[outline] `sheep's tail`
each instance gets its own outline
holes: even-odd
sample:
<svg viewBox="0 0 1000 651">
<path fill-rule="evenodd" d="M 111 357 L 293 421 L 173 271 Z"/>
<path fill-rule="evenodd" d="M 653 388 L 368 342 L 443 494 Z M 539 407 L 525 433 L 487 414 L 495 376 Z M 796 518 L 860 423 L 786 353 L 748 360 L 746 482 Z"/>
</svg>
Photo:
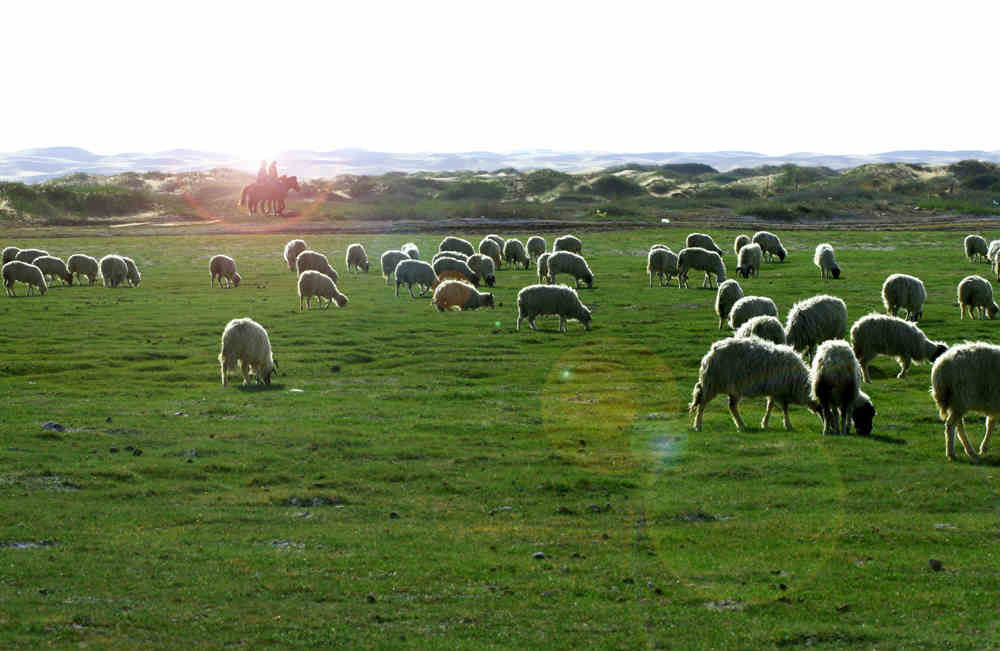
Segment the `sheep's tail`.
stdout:
<svg viewBox="0 0 1000 651">
<path fill-rule="evenodd" d="M 698 407 L 701 403 L 703 399 L 704 393 L 702 382 L 698 381 L 695 385 L 692 394 L 692 399 L 688 407 L 689 414 L 693 416 L 695 414 Z"/>
<path fill-rule="evenodd" d="M 952 393 L 951 386 L 947 383 L 940 383 L 942 384 L 932 383 L 931 393 L 938 407 L 939 415 L 942 421 L 947 421 L 951 408 L 951 403 Z"/>
<path fill-rule="evenodd" d="M 248 185 L 242 189 L 240 200 L 238 204 L 241 207 L 246 205 L 246 200 L 247 196 L 250 186 Z"/>
</svg>

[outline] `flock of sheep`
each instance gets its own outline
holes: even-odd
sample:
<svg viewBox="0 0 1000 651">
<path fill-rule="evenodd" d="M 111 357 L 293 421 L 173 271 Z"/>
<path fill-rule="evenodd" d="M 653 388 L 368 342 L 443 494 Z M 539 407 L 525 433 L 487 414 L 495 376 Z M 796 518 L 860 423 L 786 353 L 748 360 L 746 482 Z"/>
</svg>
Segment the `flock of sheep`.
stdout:
<svg viewBox="0 0 1000 651">
<path fill-rule="evenodd" d="M 88 279 L 89 285 L 93 286 L 99 273 L 103 280 L 105 287 L 116 287 L 127 282 L 132 287 L 138 286 L 141 281 L 141 275 L 134 261 L 129 257 L 112 254 L 104 256 L 100 261 L 90 256 L 78 253 L 72 255 L 65 261 L 43 250 L 30 248 L 22 249 L 15 246 L 8 246 L 2 250 L 2 277 L 7 296 L 15 296 L 15 281 L 27 284 L 27 292 L 30 296 L 36 291 L 41 295 L 46 295 L 49 283 L 57 279 L 70 286 L 75 279 L 82 284 L 84 276 Z"/>
</svg>

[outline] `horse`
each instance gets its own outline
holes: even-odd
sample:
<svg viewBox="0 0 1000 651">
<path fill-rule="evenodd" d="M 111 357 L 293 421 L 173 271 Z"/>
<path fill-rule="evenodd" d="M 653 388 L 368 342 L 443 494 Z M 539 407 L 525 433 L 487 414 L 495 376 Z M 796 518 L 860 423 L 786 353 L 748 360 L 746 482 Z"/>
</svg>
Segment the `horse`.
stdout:
<svg viewBox="0 0 1000 651">
<path fill-rule="evenodd" d="M 258 183 L 251 183 L 243 188 L 238 206 L 247 206 L 249 216 L 253 216 L 257 211 L 257 204 L 261 203 L 261 212 L 266 214 L 267 201 L 271 205 L 273 213 L 279 216 L 283 213 L 285 206 L 285 199 L 290 190 L 301 191 L 296 176 L 288 176 L 282 175 L 276 182 Z"/>
</svg>

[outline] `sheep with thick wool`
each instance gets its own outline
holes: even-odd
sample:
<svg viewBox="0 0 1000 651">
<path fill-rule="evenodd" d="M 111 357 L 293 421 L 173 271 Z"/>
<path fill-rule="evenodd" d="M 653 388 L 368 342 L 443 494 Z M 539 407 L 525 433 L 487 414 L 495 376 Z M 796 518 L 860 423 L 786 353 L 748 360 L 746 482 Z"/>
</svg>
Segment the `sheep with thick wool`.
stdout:
<svg viewBox="0 0 1000 651">
<path fill-rule="evenodd" d="M 389 284 L 389 277 L 392 276 L 397 266 L 401 261 L 411 259 L 407 254 L 399 250 L 388 250 L 381 255 L 380 262 L 383 276 L 387 285 Z"/>
<path fill-rule="evenodd" d="M 568 234 L 559 237 L 554 240 L 552 252 L 564 251 L 568 251 L 579 254 L 582 254 L 582 243 L 580 239 L 572 235 Z"/>
<path fill-rule="evenodd" d="M 912 362 L 934 361 L 949 348 L 942 342 L 931 341 L 915 323 L 894 316 L 873 313 L 865 316 L 854 323 L 850 331 L 850 337 L 854 353 L 859 362 L 865 383 L 871 383 L 869 365 L 879 355 L 885 355 L 896 358 L 901 368 L 896 378 L 904 378 Z"/>
<path fill-rule="evenodd" d="M 964 251 L 970 262 L 983 261 L 987 260 L 989 250 L 989 246 L 986 240 L 981 236 L 972 234 L 965 237 L 964 242 Z"/>
<path fill-rule="evenodd" d="M 35 259 L 32 264 L 40 268 L 45 276 L 50 279 L 58 278 L 64 283 L 68 285 L 72 285 L 73 279 L 73 274 L 67 269 L 66 265 L 60 258 L 51 255 L 47 256 L 41 256 Z"/>
<path fill-rule="evenodd" d="M 735 238 L 734 243 L 734 254 L 738 255 L 739 251 L 743 246 L 751 243 L 751 240 L 749 236 L 745 234 L 740 234 Z"/>
<path fill-rule="evenodd" d="M 327 275 L 335 284 L 339 279 L 339 274 L 329 263 L 327 256 L 319 252 L 307 249 L 299 253 L 295 261 L 296 269 L 299 275 L 308 270 L 314 270 Z"/>
<path fill-rule="evenodd" d="M 759 277 L 759 273 L 762 262 L 763 256 L 762 250 L 758 244 L 751 243 L 742 246 L 737 255 L 737 271 L 745 279 L 751 276 Z"/>
<path fill-rule="evenodd" d="M 464 261 L 462 262 L 467 262 L 470 257 L 462 253 L 454 251 L 442 251 L 435 253 L 431 260 L 432 266 L 439 258 L 449 258 Z"/>
<path fill-rule="evenodd" d="M 789 310 L 786 323 L 786 342 L 797 351 L 803 352 L 810 357 L 814 354 L 817 346 L 826 340 L 843 338 L 847 331 L 847 307 L 842 299 L 828 295 L 817 295 L 798 302 Z"/>
<path fill-rule="evenodd" d="M 787 256 L 787 252 L 777 235 L 767 231 L 758 231 L 752 236 L 751 241 L 760 245 L 765 259 L 770 260 L 774 257 L 778 258 L 780 262 L 783 262 Z"/>
<path fill-rule="evenodd" d="M 104 287 L 116 288 L 120 285 L 127 282 L 128 276 L 128 266 L 123 257 L 115 254 L 109 254 L 101 258 L 99 264 L 103 281 Z"/>
<path fill-rule="evenodd" d="M 489 239 L 495 242 L 500 247 L 501 251 L 506 240 L 501 236 L 497 234 L 492 233 L 486 235 L 484 239 Z"/>
<path fill-rule="evenodd" d="M 322 299 L 327 299 L 324 309 L 328 308 L 331 302 L 335 301 L 338 307 L 344 307 L 348 302 L 348 297 L 340 292 L 335 282 L 326 275 L 314 270 L 306 270 L 298 277 L 298 293 L 300 300 L 300 312 L 303 308 L 303 299 L 307 310 L 311 308 L 311 297 L 318 297 L 318 304 L 322 306 Z"/>
<path fill-rule="evenodd" d="M 539 284 L 548 284 L 548 260 L 552 255 L 549 251 L 540 255 L 536 261 L 536 267 Z"/>
<path fill-rule="evenodd" d="M 480 283 L 480 276 L 464 261 L 448 257 L 440 257 L 432 263 L 432 267 L 435 273 L 439 276 L 446 272 L 453 272 L 461 275 L 474 286 L 478 287 Z"/>
<path fill-rule="evenodd" d="M 778 310 L 776 305 L 772 299 L 768 297 L 751 295 L 740 298 L 730 307 L 729 314 L 729 327 L 734 330 L 738 330 L 741 326 L 752 318 L 758 316 L 767 316 L 778 317 Z"/>
<path fill-rule="evenodd" d="M 729 410 L 738 430 L 747 430 L 738 408 L 739 401 L 745 397 L 767 396 L 766 410 L 760 426 L 766 429 L 774 404 L 781 405 L 785 429 L 792 429 L 787 407 L 792 404 L 803 404 L 818 413 L 820 406 L 812 399 L 809 369 L 798 354 L 789 346 L 779 345 L 757 337 L 741 338 L 732 337 L 715 342 L 701 361 L 698 380 L 693 388 L 689 411 L 693 416 L 693 428 L 699 432 L 702 428 L 703 415 L 706 405 L 719 394 L 729 395 Z"/>
<path fill-rule="evenodd" d="M 852 421 L 858 434 L 864 436 L 870 435 L 876 412 L 870 397 L 860 389 L 862 382 L 862 370 L 850 345 L 845 341 L 837 339 L 824 341 L 818 348 L 811 367 L 812 399 L 819 403 L 824 424 L 824 434 L 849 434 Z"/>
<path fill-rule="evenodd" d="M 138 287 L 141 282 L 141 275 L 135 262 L 132 258 L 125 256 L 121 256 L 125 262 L 127 267 L 127 273 L 126 277 L 130 286 L 134 287 Z"/>
<path fill-rule="evenodd" d="M 217 278 L 220 289 L 223 288 L 223 280 L 226 280 L 226 287 L 237 287 L 242 279 L 236 268 L 236 264 L 233 258 L 222 254 L 216 254 L 210 260 L 210 275 L 211 273 L 210 285 L 214 287 Z"/>
<path fill-rule="evenodd" d="M 403 284 L 407 285 L 411 298 L 416 298 L 413 293 L 413 286 L 417 285 L 421 290 L 419 296 L 424 296 L 438 280 L 436 272 L 430 263 L 414 259 L 408 259 L 400 262 L 395 269 L 395 294 L 398 298 L 399 286 Z"/>
<path fill-rule="evenodd" d="M 96 279 L 99 273 L 99 263 L 97 259 L 85 254 L 76 253 L 71 255 L 67 260 L 67 268 L 69 272 L 77 277 L 79 282 L 82 284 L 82 277 L 85 276 L 89 279 L 89 285 L 93 286 Z"/>
<path fill-rule="evenodd" d="M 540 315 L 558 315 L 560 319 L 559 330 L 563 332 L 568 332 L 567 319 L 575 319 L 584 325 L 586 330 L 590 330 L 591 312 L 580 300 L 576 290 L 566 285 L 549 285 L 537 284 L 525 287 L 519 291 L 517 298 L 518 316 L 516 330 L 519 331 L 523 321 L 527 320 L 531 329 L 535 330 L 535 318 Z"/>
<path fill-rule="evenodd" d="M 3 249 L 2 254 L 2 264 L 6 264 L 6 263 L 14 260 L 16 256 L 20 251 L 20 248 L 13 246 L 8 246 Z"/>
<path fill-rule="evenodd" d="M 647 254 L 647 272 L 649 275 L 649 286 L 653 287 L 653 279 L 655 275 L 658 279 L 660 286 L 669 285 L 670 279 L 678 274 L 678 256 L 672 251 L 667 248 L 654 248 L 659 245 L 654 245 Z"/>
<path fill-rule="evenodd" d="M 220 363 L 222 386 L 228 385 L 227 372 L 239 366 L 243 377 L 243 385 L 248 384 L 250 374 L 255 376 L 257 383 L 270 384 L 271 375 L 276 371 L 276 366 L 267 332 L 261 325 L 250 318 L 232 319 L 226 326 L 221 336 L 221 351 L 218 357 Z"/>
<path fill-rule="evenodd" d="M 841 271 L 835 260 L 834 248 L 828 243 L 822 243 L 816 246 L 814 257 L 814 265 L 818 267 L 821 271 L 821 278 L 825 280 L 829 278 L 840 279 Z"/>
<path fill-rule="evenodd" d="M 686 237 L 685 248 L 691 248 L 696 247 L 701 248 L 718 253 L 720 256 L 724 256 L 724 251 L 715 243 L 713 238 L 710 235 L 702 233 L 691 233 Z"/>
<path fill-rule="evenodd" d="M 453 236 L 446 236 L 439 245 L 438 251 L 454 251 L 462 253 L 468 256 L 475 254 L 476 250 L 471 243 L 466 240 L 465 239 Z"/>
<path fill-rule="evenodd" d="M 524 269 L 530 268 L 530 260 L 521 241 L 515 238 L 511 238 L 506 241 L 503 248 L 503 260 L 513 267 L 519 264 Z"/>
<path fill-rule="evenodd" d="M 28 285 L 27 295 L 32 295 L 36 288 L 40 295 L 45 295 L 48 288 L 42 270 L 33 264 L 17 260 L 12 260 L 1 267 L 0 272 L 6 292 L 8 296 L 16 296 L 14 289 L 14 282 L 22 282 Z"/>
<path fill-rule="evenodd" d="M 785 345 L 786 341 L 784 327 L 780 320 L 777 317 L 769 315 L 762 315 L 751 318 L 741 325 L 735 332 L 733 336 L 739 338 L 745 338 L 753 336 L 764 339 L 776 344 Z"/>
<path fill-rule="evenodd" d="M 356 273 L 362 271 L 366 273 L 369 271 L 370 265 L 366 251 L 363 245 L 359 243 L 353 243 L 348 246 L 345 256 L 345 265 L 349 273 L 353 270 Z"/>
<path fill-rule="evenodd" d="M 476 254 L 468 258 L 467 263 L 471 270 L 480 277 L 487 286 L 492 287 L 495 285 L 495 268 L 493 259 L 487 255 L 481 254 Z"/>
<path fill-rule="evenodd" d="M 730 312 L 734 304 L 740 299 L 744 297 L 744 292 L 736 279 L 729 279 L 719 284 L 715 304 L 715 311 L 719 318 L 719 328 L 722 329 L 725 325 L 729 317 Z"/>
<path fill-rule="evenodd" d="M 976 313 L 978 310 L 980 319 L 984 319 L 988 313 L 990 319 L 994 319 L 996 314 L 1000 310 L 993 298 L 992 286 L 988 280 L 977 275 L 971 275 L 964 278 L 958 285 L 957 292 L 961 318 L 963 320 L 967 308 L 972 319 L 976 319 Z"/>
<path fill-rule="evenodd" d="M 290 271 L 300 273 L 297 268 L 297 257 L 302 252 L 309 249 L 305 241 L 300 239 L 293 239 L 285 245 L 282 255 L 288 266 Z"/>
<path fill-rule="evenodd" d="M 895 316 L 900 308 L 905 309 L 905 318 L 912 321 L 918 321 L 922 316 L 923 305 L 927 295 L 924 283 L 918 278 L 910 275 L 897 273 L 887 277 L 882 287 L 882 298 L 887 314 Z"/>
<path fill-rule="evenodd" d="M 975 462 L 986 452 L 990 438 L 1000 417 L 1000 374 L 996 373 L 1000 366 L 1000 347 L 983 342 L 967 342 L 951 347 L 934 362 L 931 372 L 931 391 L 941 418 L 945 423 L 945 452 L 948 459 L 955 460 L 954 439 L 956 431 L 967 455 Z M 986 414 L 986 430 L 977 455 L 966 435 L 964 417 L 970 411 Z"/>
<path fill-rule="evenodd" d="M 475 287 L 468 283 L 460 280 L 443 280 L 435 289 L 432 300 L 432 304 L 439 311 L 456 309 L 465 310 L 477 309 L 481 307 L 494 307 L 494 297 L 492 293 L 478 291 Z"/>
<path fill-rule="evenodd" d="M 564 250 L 553 252 L 547 260 L 548 276 L 548 283 L 554 284 L 557 275 L 561 273 L 573 276 L 578 289 L 582 280 L 588 288 L 593 288 L 594 276 L 586 261 L 582 256 L 572 252 Z"/>
<path fill-rule="evenodd" d="M 990 240 L 988 247 L 987 253 L 987 257 L 988 261 L 992 263 L 996 261 L 996 255 L 1000 250 L 1000 239 Z"/>
<path fill-rule="evenodd" d="M 541 237 L 536 235 L 528 238 L 524 245 L 529 259 L 537 259 L 537 257 L 546 251 L 546 241 Z"/>
<path fill-rule="evenodd" d="M 14 260 L 25 262 L 31 264 L 39 257 L 50 255 L 47 251 L 39 249 L 30 248 L 19 250 L 14 257 Z"/>
<path fill-rule="evenodd" d="M 690 269 L 700 270 L 704 272 L 704 278 L 702 287 L 714 287 L 727 279 L 725 265 L 720 255 L 714 251 L 710 251 L 699 247 L 686 247 L 678 253 L 678 287 L 688 287 L 688 274 Z M 712 281 L 712 275 L 715 275 L 715 282 Z"/>
<path fill-rule="evenodd" d="M 487 237 L 482 240 L 479 244 L 479 253 L 489 257 L 494 261 L 495 268 L 500 269 L 502 262 L 502 245 L 499 244 L 494 240 Z"/>
<path fill-rule="evenodd" d="M 416 244 L 412 242 L 408 242 L 403 244 L 400 248 L 401 251 L 407 254 L 407 256 L 413 259 L 420 260 L 420 255 L 419 250 Z"/>
</svg>

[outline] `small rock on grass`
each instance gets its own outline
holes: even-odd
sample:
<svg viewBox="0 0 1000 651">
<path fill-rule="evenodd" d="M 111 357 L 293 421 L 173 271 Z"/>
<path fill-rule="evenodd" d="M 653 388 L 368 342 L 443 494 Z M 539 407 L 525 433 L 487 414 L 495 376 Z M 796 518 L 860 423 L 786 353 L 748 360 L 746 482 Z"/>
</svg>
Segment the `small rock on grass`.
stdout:
<svg viewBox="0 0 1000 651">
<path fill-rule="evenodd" d="M 532 558 L 537 560 L 541 560 L 546 558 L 546 556 L 544 552 L 539 551 L 532 554 Z"/>
<path fill-rule="evenodd" d="M 943 567 L 943 562 L 937 559 L 931 558 L 929 562 L 930 569 L 936 572 L 942 571 Z"/>
</svg>

